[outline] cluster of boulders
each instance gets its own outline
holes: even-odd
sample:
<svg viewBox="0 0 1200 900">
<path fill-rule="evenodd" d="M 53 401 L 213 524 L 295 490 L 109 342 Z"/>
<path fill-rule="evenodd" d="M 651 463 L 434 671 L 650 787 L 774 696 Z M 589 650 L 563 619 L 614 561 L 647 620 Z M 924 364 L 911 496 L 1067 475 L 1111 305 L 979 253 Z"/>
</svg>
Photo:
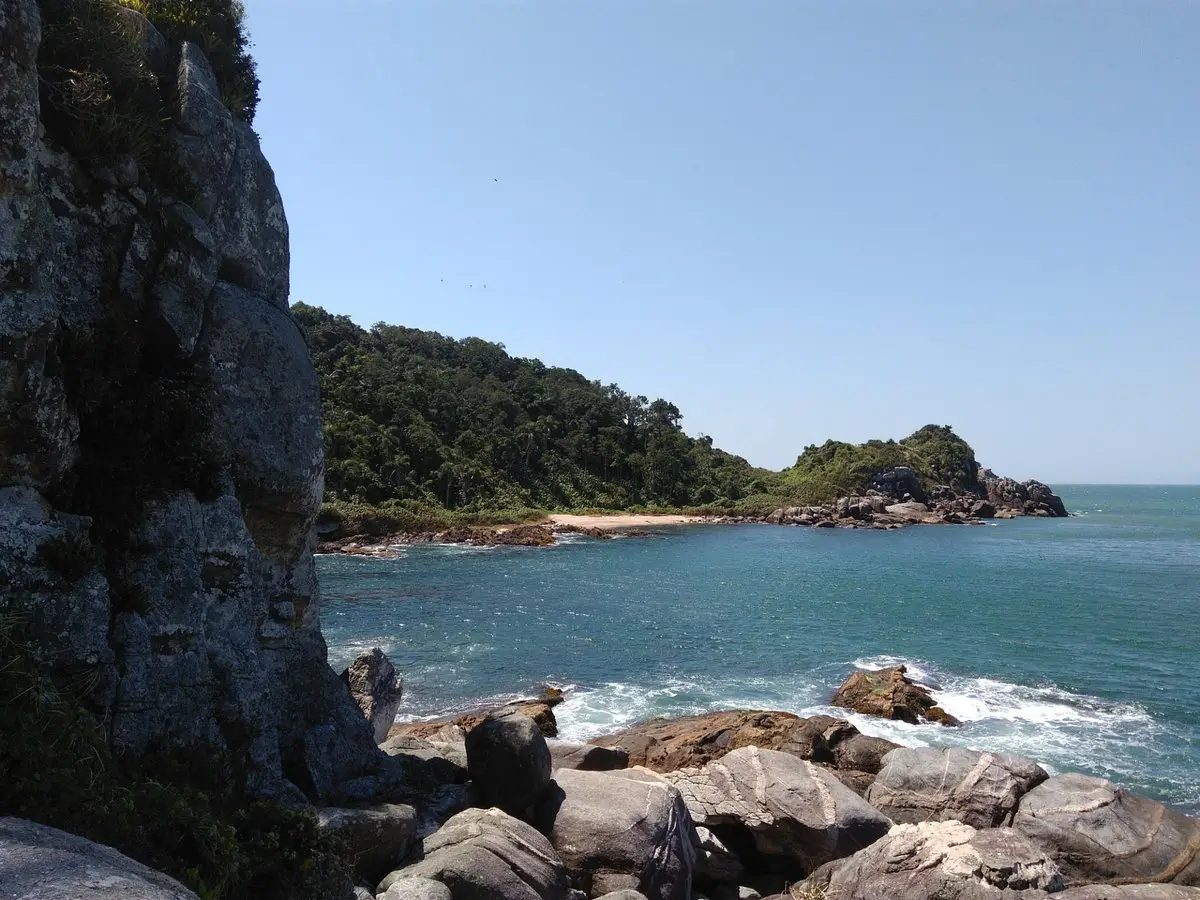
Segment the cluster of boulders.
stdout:
<svg viewBox="0 0 1200 900">
<path fill-rule="evenodd" d="M 993 518 L 1013 518 L 1017 516 L 1064 517 L 1068 515 L 1062 500 L 1046 485 L 1036 481 L 1021 482 L 996 476 L 988 469 L 979 470 L 977 485 L 968 490 L 958 490 L 948 485 L 940 485 L 929 491 L 925 490 L 915 472 L 909 467 L 897 467 L 874 476 L 871 486 L 862 495 L 846 496 L 828 504 L 779 508 L 761 520 L 771 524 L 835 527 L 894 529 L 913 524 L 970 524 Z"/>
<path fill-rule="evenodd" d="M 488 712 L 393 726 L 381 750 L 427 776 L 423 788 L 394 803 L 377 796 L 357 804 L 319 809 L 319 826 L 346 846 L 359 900 L 690 900 L 752 900 L 758 898 L 1029 900 L 1055 895 L 1066 900 L 1200 900 L 1200 822 L 1099 778 L 1073 774 L 1051 776 L 1033 761 L 1018 756 L 959 748 L 907 748 L 862 734 L 842 718 L 741 710 L 650 721 L 587 744 L 558 741 L 552 708 L 563 696 L 551 687 L 539 697 Z M 0 820 L 0 883 L 26 897 L 46 883 L 80 885 L 100 877 L 108 887 L 85 895 L 192 900 L 186 889 L 104 847 L 20 820 Z M 342 674 L 375 732 L 394 713 L 400 680 L 385 655 L 377 651 L 362 656 Z M 894 717 L 910 697 L 902 669 L 869 674 L 889 690 L 892 705 L 875 703 L 874 714 Z"/>
</svg>

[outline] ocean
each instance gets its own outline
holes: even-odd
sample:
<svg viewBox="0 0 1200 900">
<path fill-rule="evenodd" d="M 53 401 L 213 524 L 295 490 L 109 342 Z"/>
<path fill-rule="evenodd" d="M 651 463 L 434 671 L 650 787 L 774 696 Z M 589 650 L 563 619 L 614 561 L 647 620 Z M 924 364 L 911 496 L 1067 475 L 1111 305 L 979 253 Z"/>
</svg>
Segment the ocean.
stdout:
<svg viewBox="0 0 1200 900">
<path fill-rule="evenodd" d="M 1200 814 L 1200 486 L 1058 486 L 1072 518 L 999 521 L 983 526 L 921 526 L 886 532 L 754 525 L 666 527 L 650 537 L 598 540 L 576 536 L 548 549 L 414 546 L 390 560 L 324 555 L 317 562 L 324 597 L 323 624 L 332 665 L 339 670 L 365 648 L 382 647 L 405 677 L 401 719 L 420 718 L 534 694 L 545 682 L 568 688 L 568 699 L 555 710 L 563 738 L 586 739 L 643 719 L 738 707 L 843 715 L 864 732 L 909 745 L 959 745 L 1025 754 L 1054 772 L 1078 771 L 1106 777 L 1191 814 Z M 877 720 L 827 706 L 834 688 L 856 668 L 876 668 L 900 662 L 964 725 L 958 729 Z"/>
</svg>

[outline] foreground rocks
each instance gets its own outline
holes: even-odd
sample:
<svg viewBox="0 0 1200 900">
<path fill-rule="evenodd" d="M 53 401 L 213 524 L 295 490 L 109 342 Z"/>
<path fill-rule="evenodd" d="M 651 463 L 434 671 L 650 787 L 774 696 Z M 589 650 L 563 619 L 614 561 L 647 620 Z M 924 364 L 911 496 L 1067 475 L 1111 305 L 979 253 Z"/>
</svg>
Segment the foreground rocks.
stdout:
<svg viewBox="0 0 1200 900">
<path fill-rule="evenodd" d="M 1046 852 L 1010 828 L 978 830 L 956 821 L 897 825 L 872 846 L 844 860 L 834 862 L 813 875 L 804 887 L 825 890 L 822 895 L 847 900 L 927 900 L 931 898 L 953 898 L 957 900 L 994 900 L 1001 897 L 1043 897 L 1064 887 L 1061 872 Z"/>
<path fill-rule="evenodd" d="M 440 829 L 422 842 L 422 859 L 410 866 L 393 872 L 380 882 L 376 893 L 386 893 L 393 886 L 410 879 L 438 882 L 447 889 L 452 900 L 482 900 L 487 897 L 508 900 L 566 900 L 569 887 L 565 868 L 547 839 L 531 826 L 496 809 L 470 809 L 455 815 Z M 388 895 L 389 900 L 414 894 L 404 892 L 402 888 Z M 437 896 L 429 885 L 419 882 L 419 887 L 429 896 Z"/>
<path fill-rule="evenodd" d="M 16 818 L 0 818 L 0 896 L 22 900 L 199 900 L 196 895 L 174 880 L 124 856 L 113 849 L 53 828 Z"/>
<path fill-rule="evenodd" d="M 1075 774 L 1054 776 L 1032 790 L 1022 799 L 1012 827 L 1033 842 L 1046 848 L 1057 860 L 1069 885 L 1104 881 L 1159 882 L 1200 887 L 1200 821 L 1175 812 L 1156 801 L 1132 794 L 1104 779 Z"/>
<path fill-rule="evenodd" d="M 465 740 L 466 734 L 490 716 L 516 711 L 533 719 L 544 736 L 550 738 L 557 736 L 558 730 L 553 708 L 563 701 L 562 691 L 556 688 L 546 687 L 538 698 L 531 698 L 513 701 L 497 708 L 476 710 L 452 716 L 439 717 L 429 720 L 394 724 L 388 731 L 388 739 L 413 738 L 446 742 L 460 742 Z"/>
<path fill-rule="evenodd" d="M 906 675 L 906 667 L 902 665 L 875 671 L 857 671 L 851 674 L 839 688 L 831 700 L 831 705 L 849 708 L 864 714 L 916 724 L 924 721 L 949 726 L 959 725 L 958 720 L 937 706 L 928 689 L 912 682 Z"/>
<path fill-rule="evenodd" d="M 637 890 L 651 900 L 687 900 L 694 873 L 696 837 L 689 812 L 679 791 L 665 779 L 646 770 L 636 769 L 605 773 L 574 770 L 556 770 L 553 784 L 540 800 L 534 821 L 547 836 L 565 865 L 573 886 L 593 897 L 621 889 Z"/>
<path fill-rule="evenodd" d="M 1020 799 L 1049 776 L 1041 767 L 1029 760 L 1015 755 L 984 753 L 961 748 L 899 748 L 888 753 L 878 774 L 866 794 L 867 801 L 897 823 L 956 820 L 978 828 L 988 828 L 1011 824 Z"/>
<path fill-rule="evenodd" d="M 829 773 L 808 762 L 786 753 L 746 746 L 698 769 L 684 769 L 665 776 L 678 787 L 695 823 L 710 829 L 727 842 L 742 849 L 742 864 L 747 864 L 746 854 L 752 852 L 759 867 L 788 876 L 803 876 L 829 860 L 844 857 L 875 842 L 887 832 L 892 823 Z"/>
</svg>

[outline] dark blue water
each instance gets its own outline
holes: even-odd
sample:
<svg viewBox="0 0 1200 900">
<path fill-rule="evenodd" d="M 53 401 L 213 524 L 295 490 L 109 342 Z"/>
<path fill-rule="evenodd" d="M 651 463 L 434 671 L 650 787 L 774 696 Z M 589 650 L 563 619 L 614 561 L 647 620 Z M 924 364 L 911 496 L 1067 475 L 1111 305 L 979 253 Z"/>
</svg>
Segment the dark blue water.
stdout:
<svg viewBox="0 0 1200 900">
<path fill-rule="evenodd" d="M 903 661 L 966 726 L 957 730 L 850 717 L 862 730 L 908 744 L 958 744 L 1023 753 L 1058 771 L 1083 771 L 1108 777 L 1194 813 L 1200 807 L 1200 487 L 1061 487 L 1067 506 L 1080 514 L 1067 520 L 1021 519 L 980 527 L 927 526 L 888 532 L 746 526 L 695 526 L 670 529 L 655 537 L 598 541 L 582 538 L 548 549 L 413 547 L 395 561 L 323 556 L 318 562 L 325 599 L 323 622 L 333 665 L 342 666 L 360 650 L 380 645 L 405 675 L 404 719 L 532 692 L 545 682 L 572 686 L 569 699 L 557 712 L 565 736 L 584 738 L 651 715 L 680 714 L 733 706 L 781 709 L 810 714 L 823 710 L 833 688 L 854 669 Z"/>
</svg>

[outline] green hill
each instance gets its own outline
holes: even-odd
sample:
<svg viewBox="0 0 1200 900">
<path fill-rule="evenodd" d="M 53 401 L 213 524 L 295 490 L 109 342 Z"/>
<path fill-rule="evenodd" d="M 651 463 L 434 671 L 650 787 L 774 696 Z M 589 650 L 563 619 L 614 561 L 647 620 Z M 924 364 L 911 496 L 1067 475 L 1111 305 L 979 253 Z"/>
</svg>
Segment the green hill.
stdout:
<svg viewBox="0 0 1200 900">
<path fill-rule="evenodd" d="M 878 475 L 900 465 L 910 467 L 926 490 L 945 483 L 958 491 L 976 491 L 978 466 L 972 448 L 947 426 L 928 425 L 899 442 L 875 440 L 859 445 L 835 441 L 805 448 L 794 465 L 778 473 L 752 467 L 746 460 L 714 447 L 709 436 L 690 437 L 680 428 L 680 409 L 664 399 L 651 401 L 569 370 L 509 355 L 502 345 L 477 338 L 454 339 L 432 332 L 381 324 L 367 330 L 317 307 L 299 304 L 291 308 L 308 341 L 322 388 L 327 458 L 327 500 L 343 506 L 371 507 L 390 513 L 390 525 L 448 518 L 531 517 L 537 509 L 701 508 L 747 513 L 765 513 L 780 505 L 820 503 L 866 491 Z"/>
</svg>

